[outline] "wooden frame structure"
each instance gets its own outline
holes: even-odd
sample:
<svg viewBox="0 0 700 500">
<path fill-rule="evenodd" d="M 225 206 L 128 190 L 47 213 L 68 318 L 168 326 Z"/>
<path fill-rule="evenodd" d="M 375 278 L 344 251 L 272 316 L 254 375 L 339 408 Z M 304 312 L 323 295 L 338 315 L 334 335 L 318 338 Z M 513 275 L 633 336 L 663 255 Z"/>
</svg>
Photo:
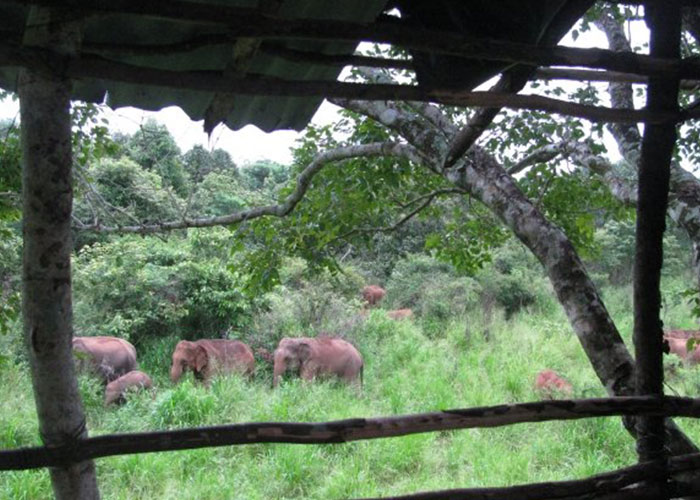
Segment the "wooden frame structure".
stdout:
<svg viewBox="0 0 700 500">
<path fill-rule="evenodd" d="M 679 59 L 681 6 L 700 2 L 673 0 L 624 3 L 643 4 L 652 35 L 650 56 L 622 54 L 606 50 L 541 46 L 510 41 L 475 39 L 454 31 L 422 30 L 394 22 L 360 23 L 307 19 L 280 19 L 263 11 L 181 1 L 145 2 L 138 0 L 30 0 L 5 2 L 34 7 L 26 29 L 4 34 L 0 44 L 0 66 L 21 67 L 18 87 L 21 103 L 24 160 L 23 189 L 24 217 L 23 314 L 44 447 L 0 451 L 0 471 L 50 467 L 57 497 L 98 498 L 92 459 L 109 455 L 267 442 L 308 444 L 335 443 L 442 430 L 618 415 L 637 417 L 639 465 L 578 481 L 423 493 L 401 498 L 535 498 L 546 499 L 603 498 L 667 498 L 700 493 L 700 480 L 685 480 L 687 472 L 700 471 L 700 453 L 668 458 L 664 446 L 664 418 L 672 416 L 700 417 L 700 400 L 663 396 L 662 345 L 659 286 L 661 246 L 668 193 L 669 168 L 677 123 L 700 116 L 695 106 L 679 110 L 677 95 L 682 79 L 700 80 L 700 62 Z M 71 166 L 69 104 L 72 80 L 101 80 L 195 91 L 266 96 L 322 96 L 369 100 L 413 100 L 482 107 L 474 122 L 457 136 L 444 168 L 467 150 L 501 107 L 544 110 L 596 120 L 646 123 L 640 165 L 635 284 L 635 343 L 637 362 L 637 397 L 529 403 L 455 410 L 427 414 L 309 424 L 293 423 L 262 423 L 88 438 L 83 413 L 58 408 L 58 401 L 79 401 L 71 359 L 70 260 Z M 231 42 L 232 37 L 272 40 L 298 39 L 355 42 L 362 40 L 393 44 L 412 50 L 521 65 L 512 82 L 489 92 L 425 86 L 362 84 L 307 80 L 291 81 L 245 73 L 233 76 L 225 71 L 185 71 L 140 67 L 107 59 L 104 54 L 174 54 Z M 516 94 L 539 65 L 580 66 L 596 69 L 599 79 L 625 78 L 648 81 L 648 104 L 646 110 L 620 110 Z M 93 12 L 126 14 L 218 26 L 227 32 L 158 46 L 81 43 L 79 17 Z M 410 68 L 413 61 L 324 54 L 266 47 L 278 55 L 302 63 Z"/>
</svg>

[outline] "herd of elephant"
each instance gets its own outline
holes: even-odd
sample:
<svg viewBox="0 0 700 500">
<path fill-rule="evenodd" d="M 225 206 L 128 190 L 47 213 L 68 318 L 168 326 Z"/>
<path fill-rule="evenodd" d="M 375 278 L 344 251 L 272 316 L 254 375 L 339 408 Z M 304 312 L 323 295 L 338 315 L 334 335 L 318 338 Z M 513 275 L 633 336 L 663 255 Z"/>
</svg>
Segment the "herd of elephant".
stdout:
<svg viewBox="0 0 700 500">
<path fill-rule="evenodd" d="M 346 382 L 362 384 L 364 360 L 358 350 L 349 342 L 338 337 L 320 336 L 315 338 L 282 338 L 270 359 L 273 363 L 273 388 L 278 385 L 280 377 L 286 372 L 297 373 L 303 380 L 311 380 L 320 376 L 335 376 Z M 150 377 L 138 369 L 136 349 L 131 343 L 121 338 L 105 336 L 73 337 L 72 345 L 78 367 L 95 373 L 105 385 L 105 406 L 124 401 L 125 395 L 130 390 L 151 389 L 153 384 Z M 252 376 L 255 369 L 255 360 L 252 349 L 242 341 L 223 339 L 202 339 L 194 341 L 183 340 L 177 343 L 173 352 L 169 378 L 176 384 L 185 372 L 192 371 L 196 379 L 206 384 L 217 374 L 236 373 Z M 380 286 L 370 285 L 362 290 L 366 308 L 377 306 L 386 293 Z M 399 309 L 387 312 L 388 317 L 397 320 L 413 318 L 411 309 Z"/>
<path fill-rule="evenodd" d="M 340 338 L 321 336 L 314 338 L 283 338 L 274 353 L 274 365 L 273 386 L 277 385 L 282 374 L 288 371 L 297 372 L 304 380 L 311 380 L 319 376 L 327 375 L 336 376 L 345 381 L 362 383 L 363 357 L 352 344 Z M 79 368 L 91 371 L 105 384 L 105 406 L 123 401 L 127 391 L 152 388 L 152 382 L 147 374 L 137 369 L 137 357 L 135 348 L 131 343 L 121 338 L 105 336 L 73 337 L 73 347 Z M 173 383 L 178 383 L 185 371 L 192 371 L 196 380 L 208 384 L 211 378 L 218 374 L 237 373 L 251 377 L 255 369 L 255 360 L 251 348 L 241 341 L 222 339 L 202 339 L 195 341 L 179 341 L 175 347 L 172 357 L 170 377 Z"/>
<path fill-rule="evenodd" d="M 304 380 L 311 380 L 320 376 L 335 376 L 346 382 L 362 384 L 363 358 L 356 348 L 346 340 L 336 337 L 321 336 L 314 338 L 283 338 L 272 355 L 263 348 L 257 351 L 262 358 L 273 363 L 273 387 L 277 386 L 282 375 L 290 371 L 297 374 Z M 136 350 L 132 344 L 121 338 L 102 336 L 73 338 L 73 346 L 79 368 L 87 368 L 98 376 L 105 385 L 105 406 L 123 401 L 127 391 L 152 388 L 152 381 L 147 374 L 138 370 Z M 192 371 L 196 380 L 207 384 L 215 374 L 237 373 L 252 376 L 255 369 L 255 360 L 253 352 L 249 346 L 239 340 L 215 339 L 202 339 L 194 341 L 179 341 L 175 347 L 172 357 L 170 377 L 173 383 L 177 383 L 186 371 Z M 700 332 L 681 330 L 673 330 L 663 333 L 670 352 L 677 355 L 686 363 L 700 363 Z M 558 373 L 547 369 L 538 373 L 535 379 L 534 388 L 543 398 L 549 399 L 560 395 L 571 396 L 574 387 Z M 362 289 L 365 311 L 380 304 L 386 293 L 384 289 L 376 285 L 369 285 Z M 396 320 L 413 319 L 413 312 L 410 308 L 387 311 L 387 317 Z M 695 338 L 695 345 L 688 341 Z"/>
</svg>

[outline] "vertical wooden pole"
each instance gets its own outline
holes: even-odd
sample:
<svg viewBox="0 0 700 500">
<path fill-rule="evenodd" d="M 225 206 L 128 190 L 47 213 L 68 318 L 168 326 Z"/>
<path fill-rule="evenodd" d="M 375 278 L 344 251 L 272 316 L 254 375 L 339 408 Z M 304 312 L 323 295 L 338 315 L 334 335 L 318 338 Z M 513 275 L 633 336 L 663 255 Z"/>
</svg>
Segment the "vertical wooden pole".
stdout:
<svg viewBox="0 0 700 500">
<path fill-rule="evenodd" d="M 662 241 L 665 225 L 671 161 L 676 138 L 675 122 L 659 124 L 647 124 L 644 129 L 639 170 L 636 240 L 636 253 L 634 275 L 634 340 L 637 366 L 636 375 L 636 393 L 642 395 L 663 396 L 662 327 L 660 316 L 661 300 L 659 287 L 662 262 Z M 681 12 L 680 0 L 669 0 L 662 3 L 655 1 L 645 2 L 645 18 L 650 31 L 650 52 L 651 56 L 679 59 Z M 637 450 L 640 461 L 663 460 L 666 456 L 663 417 L 640 417 L 637 422 L 638 437 Z M 652 77 L 648 87 L 647 108 L 654 111 L 675 111 L 678 107 L 678 88 L 679 80 L 676 75 L 671 74 L 661 77 Z M 667 491 L 659 498 L 668 498 Z"/>
<path fill-rule="evenodd" d="M 70 105 L 71 82 L 57 74 L 59 63 L 52 70 L 38 71 L 25 69 L 21 71 L 18 84 L 20 103 L 23 161 L 23 234 L 22 305 L 25 340 L 29 358 L 41 437 L 46 445 L 64 445 L 87 436 L 84 414 L 75 377 L 72 355 L 71 249 L 72 169 Z M 67 54 L 76 50 L 80 39 L 79 23 L 66 19 L 66 13 L 42 8 L 32 8 L 25 34 L 25 44 L 46 47 L 60 54 Z M 99 499 L 94 463 L 87 461 L 58 468 L 50 470 L 55 497 L 61 499 Z"/>
</svg>

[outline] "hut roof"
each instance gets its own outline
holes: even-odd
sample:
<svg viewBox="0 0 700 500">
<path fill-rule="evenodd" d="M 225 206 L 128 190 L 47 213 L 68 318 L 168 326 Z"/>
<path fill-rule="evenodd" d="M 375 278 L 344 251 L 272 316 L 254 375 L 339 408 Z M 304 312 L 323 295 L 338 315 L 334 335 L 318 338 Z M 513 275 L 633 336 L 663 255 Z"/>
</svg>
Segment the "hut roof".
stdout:
<svg viewBox="0 0 700 500">
<path fill-rule="evenodd" d="M 312 57 L 292 58 L 290 54 L 346 56 L 352 54 L 363 37 L 338 31 L 336 39 L 331 29 L 323 33 L 313 31 L 323 22 L 332 28 L 334 22 L 352 23 L 370 33 L 377 28 L 396 26 L 542 45 L 554 45 L 591 4 L 592 0 L 481 0 L 466 2 L 459 0 L 336 0 L 226 0 L 176 1 L 92 0 L 30 0 L 26 1 L 0 1 L 0 48 L 20 47 L 31 7 L 36 5 L 68 7 L 85 19 L 81 57 L 91 57 L 90 61 L 154 70 L 188 72 L 190 76 L 218 74 L 232 80 L 264 78 L 267 83 L 276 79 L 288 82 L 334 82 L 344 66 L 344 62 L 332 63 Z M 281 129 L 301 129 L 307 124 L 322 101 L 322 91 L 311 95 L 256 95 L 240 92 L 234 94 L 203 90 L 187 84 L 176 86 L 141 82 L 132 76 L 129 80 L 84 76 L 74 79 L 73 98 L 92 102 L 104 102 L 112 107 L 133 106 L 148 110 L 157 110 L 170 105 L 178 105 L 194 120 L 205 119 L 205 128 L 210 130 L 221 121 L 234 130 L 251 123 L 266 131 Z M 409 49 L 420 86 L 472 88 L 508 67 L 506 63 L 443 55 L 414 46 Z M 19 65 L 3 63 L 0 52 L 0 87 L 14 91 Z M 285 33 L 284 22 L 297 21 L 295 26 Z M 269 29 L 276 19 L 281 29 Z M 266 27 L 258 29 L 256 23 L 261 20 Z M 310 22 L 305 32 L 303 22 Z"/>
</svg>

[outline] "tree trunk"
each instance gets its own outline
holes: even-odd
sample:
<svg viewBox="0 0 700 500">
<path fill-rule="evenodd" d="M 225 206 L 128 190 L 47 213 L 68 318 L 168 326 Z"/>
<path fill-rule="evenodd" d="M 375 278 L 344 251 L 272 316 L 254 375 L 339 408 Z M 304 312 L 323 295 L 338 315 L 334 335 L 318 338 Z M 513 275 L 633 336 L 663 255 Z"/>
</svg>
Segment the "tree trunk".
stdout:
<svg viewBox="0 0 700 500">
<path fill-rule="evenodd" d="M 62 445 L 88 436 L 74 370 L 71 345 L 72 329 L 71 279 L 70 257 L 72 246 L 70 228 L 72 208 L 70 90 L 70 82 L 54 73 L 22 70 L 18 84 L 20 102 L 23 162 L 23 247 L 22 302 L 24 335 L 29 358 L 41 437 L 47 446 Z M 34 8 L 30 17 L 24 43 L 48 48 L 65 53 L 76 49 L 81 34 L 76 22 L 66 22 L 65 13 Z M 50 470 L 54 494 L 58 499 L 99 499 L 94 463 L 87 461 Z"/>
<path fill-rule="evenodd" d="M 671 168 L 668 216 L 686 232 L 693 245 L 693 265 L 697 281 L 696 285 L 700 288 L 700 181 L 693 175 L 674 162 Z M 634 165 L 638 164 L 642 142 L 642 137 L 637 126 L 633 124 L 609 124 L 607 127 L 613 136 L 622 155 L 629 164 Z M 612 6 L 604 6 L 602 14 L 595 23 L 606 35 L 610 49 L 620 52 L 631 52 L 631 47 L 626 37 L 623 27 L 614 15 Z M 632 85 L 628 83 L 610 83 L 609 91 L 613 108 L 634 108 Z M 696 41 L 700 41 L 700 9 L 685 8 L 683 19 Z M 627 179 L 630 183 L 636 179 Z"/>
<path fill-rule="evenodd" d="M 483 203 L 509 227 L 518 238 L 529 248 L 542 264 L 595 372 L 610 395 L 629 396 L 634 394 L 634 362 L 572 244 L 561 230 L 547 220 L 517 186 L 514 180 L 497 161 L 480 148 L 472 147 L 454 167 L 443 171 L 441 166 L 449 148 L 449 136 L 457 132 L 456 127 L 440 131 L 431 126 L 428 120 L 397 105 L 388 103 L 332 100 L 337 104 L 370 117 L 398 133 L 421 152 L 430 163 L 425 166 L 435 172 L 439 172 L 454 185 L 467 191 Z M 671 454 L 684 454 L 698 451 L 694 444 L 668 419 L 666 427 L 669 437 L 668 443 Z M 630 433 L 636 434 L 633 419 L 624 419 Z"/>
</svg>

